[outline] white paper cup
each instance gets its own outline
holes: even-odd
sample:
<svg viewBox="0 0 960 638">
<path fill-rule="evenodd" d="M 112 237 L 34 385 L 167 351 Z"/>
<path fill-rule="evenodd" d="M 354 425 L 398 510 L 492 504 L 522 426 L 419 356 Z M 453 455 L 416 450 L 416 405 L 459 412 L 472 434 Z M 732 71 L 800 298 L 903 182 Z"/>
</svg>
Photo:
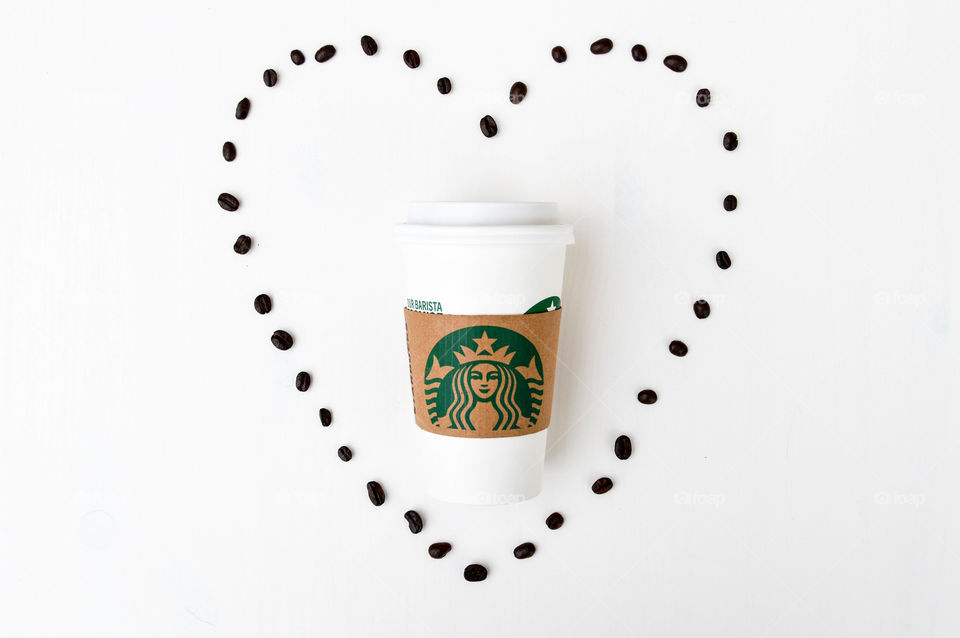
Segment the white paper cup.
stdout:
<svg viewBox="0 0 960 638">
<path fill-rule="evenodd" d="M 411 310 L 449 315 L 521 315 L 533 309 L 560 305 L 566 245 L 574 243 L 572 226 L 557 224 L 557 204 L 540 202 L 416 202 L 409 207 L 408 222 L 395 226 L 395 238 L 401 243 L 405 270 L 403 305 Z M 536 496 L 541 488 L 547 429 L 524 435 L 490 438 L 458 438 L 413 427 L 422 445 L 427 492 L 442 501 L 475 504 L 512 504 Z"/>
</svg>

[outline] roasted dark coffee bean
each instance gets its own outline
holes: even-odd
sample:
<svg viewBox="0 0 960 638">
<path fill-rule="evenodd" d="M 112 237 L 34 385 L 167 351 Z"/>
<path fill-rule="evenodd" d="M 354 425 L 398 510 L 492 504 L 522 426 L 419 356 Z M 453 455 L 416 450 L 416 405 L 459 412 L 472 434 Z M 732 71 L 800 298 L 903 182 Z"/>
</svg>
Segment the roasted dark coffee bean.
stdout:
<svg viewBox="0 0 960 638">
<path fill-rule="evenodd" d="M 725 197 L 723 201 L 723 206 L 725 210 L 729 212 L 734 211 L 737 207 L 738 203 L 737 196 L 730 194 Z"/>
<path fill-rule="evenodd" d="M 497 134 L 498 130 L 497 124 L 493 117 L 489 115 L 485 115 L 480 121 L 480 129 L 484 136 L 489 138 L 494 136 Z"/>
<path fill-rule="evenodd" d="M 693 304 L 693 310 L 697 318 L 702 319 L 707 318 L 710 314 L 710 308 L 709 304 L 706 300 L 700 299 Z"/>
<path fill-rule="evenodd" d="M 511 86 L 509 93 L 509 101 L 513 104 L 518 104 L 523 101 L 527 94 L 527 87 L 524 82 L 518 81 Z"/>
<path fill-rule="evenodd" d="M 278 80 L 278 76 L 277 72 L 273 69 L 266 69 L 263 74 L 263 78 L 264 84 L 268 87 L 272 87 L 276 85 Z"/>
<path fill-rule="evenodd" d="M 261 314 L 261 315 L 269 313 L 272 309 L 272 300 L 267 294 L 259 294 L 254 300 L 254 307 L 257 313 Z"/>
<path fill-rule="evenodd" d="M 339 458 L 344 462 L 349 462 L 352 458 L 352 452 L 350 448 L 346 446 L 341 446 L 337 452 Z"/>
<path fill-rule="evenodd" d="M 722 250 L 716 253 L 716 262 L 719 268 L 724 269 L 728 269 L 732 264 L 731 259 L 727 252 Z"/>
<path fill-rule="evenodd" d="M 632 47 L 631 52 L 632 58 L 636 61 L 641 62 L 647 60 L 647 51 L 645 46 L 641 44 L 636 44 Z"/>
<path fill-rule="evenodd" d="M 452 547 L 450 543 L 444 542 L 438 542 L 430 545 L 428 549 L 428 554 L 435 559 L 441 559 L 451 551 Z"/>
<path fill-rule="evenodd" d="M 594 493 L 599 494 L 603 494 L 611 490 L 613 486 L 613 481 L 608 477 L 601 477 L 596 480 L 593 484 L 591 489 Z"/>
<path fill-rule="evenodd" d="M 381 506 L 385 501 L 385 494 L 381 485 L 375 481 L 371 481 L 367 483 L 367 494 L 371 502 L 375 506 Z"/>
<path fill-rule="evenodd" d="M 621 435 L 615 440 L 614 451 L 618 459 L 625 460 L 631 456 L 632 452 L 632 443 L 630 438 L 625 435 Z"/>
<path fill-rule="evenodd" d="M 223 192 L 218 197 L 218 203 L 222 209 L 229 212 L 233 212 L 238 209 L 240 204 L 238 199 L 233 194 Z"/>
<path fill-rule="evenodd" d="M 418 512 L 409 509 L 404 515 L 404 517 L 408 523 L 408 526 L 412 534 L 417 534 L 421 532 L 423 528 L 423 524 L 422 519 Z"/>
<path fill-rule="evenodd" d="M 452 85 L 450 79 L 447 77 L 442 77 L 437 80 L 437 87 L 438 91 L 442 94 L 448 94 L 452 89 Z"/>
<path fill-rule="evenodd" d="M 223 143 L 222 151 L 223 157 L 225 161 L 232 162 L 236 157 L 237 153 L 235 145 L 232 142 L 228 141 Z"/>
<path fill-rule="evenodd" d="M 290 52 L 290 57 L 292 61 L 295 65 L 302 65 L 305 61 L 305 55 L 299 49 L 295 49 Z"/>
<path fill-rule="evenodd" d="M 362 36 L 360 41 L 362 50 L 366 55 L 371 56 L 375 55 L 378 50 L 378 45 L 374 38 L 368 35 Z"/>
<path fill-rule="evenodd" d="M 525 542 L 517 546 L 513 552 L 516 559 L 525 559 L 534 555 L 536 548 L 534 544 L 529 542 Z"/>
<path fill-rule="evenodd" d="M 277 348 L 281 350 L 288 350 L 293 344 L 293 337 L 285 331 L 281 330 L 276 330 L 271 337 L 271 343 Z"/>
<path fill-rule="evenodd" d="M 249 98 L 244 98 L 239 101 L 236 108 L 235 115 L 236 119 L 241 120 L 245 119 L 249 112 L 251 104 Z"/>
<path fill-rule="evenodd" d="M 327 44 L 318 49 L 315 54 L 315 60 L 319 63 L 323 63 L 329 60 L 335 55 L 336 51 L 335 47 L 333 45 Z"/>
<path fill-rule="evenodd" d="M 309 388 L 311 384 L 311 375 L 305 371 L 301 371 L 296 375 L 295 384 L 296 389 L 301 392 L 306 392 Z"/>
<path fill-rule="evenodd" d="M 697 92 L 696 97 L 696 103 L 700 108 L 705 107 L 709 105 L 711 100 L 711 94 L 710 90 L 706 88 L 702 88 Z"/>
<path fill-rule="evenodd" d="M 639 402 L 643 404 L 650 405 L 656 403 L 658 398 L 657 394 L 654 390 L 650 389 L 644 389 L 638 393 L 637 398 Z"/>
<path fill-rule="evenodd" d="M 726 132 L 723 137 L 722 143 L 724 148 L 728 151 L 734 151 L 738 146 L 738 137 L 736 133 L 732 132 Z"/>
<path fill-rule="evenodd" d="M 554 512 L 548 516 L 545 522 L 547 527 L 552 530 L 556 530 L 562 526 L 564 522 L 564 517 L 558 512 Z"/>
<path fill-rule="evenodd" d="M 244 235 L 240 235 L 236 240 L 233 248 L 235 252 L 242 255 L 247 253 L 250 249 L 252 244 L 252 239 L 248 236 Z"/>
<path fill-rule="evenodd" d="M 327 427 L 331 425 L 332 421 L 332 414 L 330 410 L 326 408 L 321 408 L 319 411 L 319 416 L 321 423 L 322 427 Z"/>
<path fill-rule="evenodd" d="M 554 47 L 551 51 L 551 55 L 554 61 L 558 63 L 564 63 L 567 59 L 567 54 L 564 47 L 558 45 Z"/>
<path fill-rule="evenodd" d="M 663 61 L 664 65 L 669 69 L 675 72 L 681 72 L 685 71 L 687 67 L 687 63 L 686 59 L 679 55 L 672 54 L 665 57 Z"/>
<path fill-rule="evenodd" d="M 670 353 L 678 357 L 684 357 L 688 352 L 688 348 L 684 342 L 677 340 L 670 341 L 669 348 L 668 348 Z"/>
<path fill-rule="evenodd" d="M 608 38 L 602 38 L 597 40 L 590 45 L 590 52 L 597 55 L 609 53 L 613 47 L 613 42 Z"/>
<path fill-rule="evenodd" d="M 485 580 L 487 576 L 487 570 L 484 566 L 477 564 L 470 564 L 464 570 L 464 579 L 470 582 L 477 582 Z"/>
<path fill-rule="evenodd" d="M 404 62 L 409 68 L 414 69 L 420 66 L 420 57 L 417 51 L 412 49 L 409 49 L 404 52 L 402 56 Z"/>
</svg>

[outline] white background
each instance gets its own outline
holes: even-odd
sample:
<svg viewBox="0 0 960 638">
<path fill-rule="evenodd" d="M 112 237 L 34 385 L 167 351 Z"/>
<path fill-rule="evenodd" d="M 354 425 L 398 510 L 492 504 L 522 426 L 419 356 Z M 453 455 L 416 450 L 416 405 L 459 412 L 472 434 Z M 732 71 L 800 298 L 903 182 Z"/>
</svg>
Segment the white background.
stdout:
<svg viewBox="0 0 960 638">
<path fill-rule="evenodd" d="M 951 636 L 960 631 L 960 518 L 958 514 L 957 163 L 957 12 L 949 3 L 884 2 L 722 3 L 269 3 L 3 3 L 0 33 L 0 634 L 7 636 L 344 636 L 406 635 Z M 477 509 L 431 503 L 418 480 L 396 257 L 389 230 L 412 199 L 556 200 L 578 236 L 568 254 L 559 376 L 544 494 L 519 506 Z M 372 508 L 363 487 L 372 478 L 385 484 L 387 504 Z M 414 506 L 425 515 L 425 532 L 411 536 L 401 514 Z M 618 462 L 611 443 L 622 432 L 633 437 L 634 456 Z M 280 353 L 267 340 L 278 327 L 295 335 L 295 348 Z M 465 583 L 461 571 L 471 561 L 489 566 L 485 583 Z M 223 213 L 215 199 L 225 189 L 243 199 L 238 213 Z M 506 89 L 518 78 L 530 86 L 527 101 L 511 106 Z M 497 117 L 501 134 L 488 141 L 476 124 L 486 112 Z M 672 74 L 660 62 L 668 52 L 686 55 L 689 70 Z M 455 545 L 442 562 L 427 558 L 425 547 L 438 539 Z M 697 321 L 689 303 L 702 295 L 713 303 L 710 319 Z M 607 57 L 588 54 L 588 43 L 606 35 L 616 44 Z M 539 547 L 532 560 L 516 561 L 510 550 L 527 539 Z M 312 371 L 315 385 L 303 395 L 292 388 L 297 370 Z M 274 297 L 274 312 L 260 317 L 251 302 L 262 291 Z M 329 41 L 339 48 L 334 60 L 318 66 L 312 52 Z M 588 486 L 604 473 L 616 481 L 612 492 L 596 497 Z M 362 56 L 358 38 L 366 32 L 379 39 L 379 55 Z M 400 61 L 409 46 L 419 50 L 424 64 L 413 72 Z M 729 154 L 719 144 L 725 130 L 738 131 L 741 148 Z M 230 165 L 219 157 L 223 140 L 236 141 L 240 156 Z M 244 95 L 254 103 L 247 121 L 234 120 L 234 105 Z M 241 231 L 256 241 L 246 257 L 230 250 Z M 714 103 L 699 110 L 692 97 L 703 85 L 713 90 Z M 645 386 L 658 390 L 660 402 L 644 407 L 634 397 Z M 717 270 L 712 255 L 722 247 L 734 258 L 731 270 Z M 645 43 L 651 57 L 638 65 L 628 54 L 633 42 Z M 548 56 L 553 44 L 566 45 L 570 60 L 558 66 Z M 558 509 L 568 522 L 551 533 L 542 520 Z M 683 360 L 666 352 L 673 337 L 691 346 Z M 316 412 L 330 406 L 335 424 L 321 429 Z M 729 191 L 741 198 L 734 214 L 719 205 Z M 281 75 L 271 90 L 259 78 L 267 66 Z M 454 82 L 448 97 L 434 89 L 441 74 Z M 349 465 L 335 457 L 341 443 L 356 452 Z M 308 55 L 300 68 L 288 60 L 293 47 Z"/>
</svg>

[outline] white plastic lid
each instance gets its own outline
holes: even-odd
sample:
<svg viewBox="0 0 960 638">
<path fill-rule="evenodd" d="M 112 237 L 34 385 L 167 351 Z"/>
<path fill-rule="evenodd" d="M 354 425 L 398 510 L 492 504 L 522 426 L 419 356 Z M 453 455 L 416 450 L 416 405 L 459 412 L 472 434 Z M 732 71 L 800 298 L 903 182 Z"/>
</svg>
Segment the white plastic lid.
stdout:
<svg viewBox="0 0 960 638">
<path fill-rule="evenodd" d="M 555 244 L 574 244 L 572 224 L 557 224 L 557 204 L 553 202 L 469 202 L 442 201 L 438 202 L 412 202 L 408 209 L 408 222 L 395 225 L 395 240 L 405 243 L 511 244 L 520 243 Z"/>
</svg>

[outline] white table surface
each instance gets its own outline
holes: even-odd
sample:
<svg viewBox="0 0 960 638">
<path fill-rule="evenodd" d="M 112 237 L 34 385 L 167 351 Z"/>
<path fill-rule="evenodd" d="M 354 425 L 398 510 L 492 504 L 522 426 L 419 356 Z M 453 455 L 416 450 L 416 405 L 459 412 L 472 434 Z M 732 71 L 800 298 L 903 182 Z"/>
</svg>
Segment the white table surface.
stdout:
<svg viewBox="0 0 960 638">
<path fill-rule="evenodd" d="M 957 282 L 957 11 L 950 4 L 893 2 L 719 3 L 246 3 L 6 2 L 0 26 L 0 634 L 7 636 L 872 636 L 955 636 L 960 628 Z M 438 504 L 425 497 L 410 446 L 412 419 L 396 251 L 389 234 L 406 201 L 434 199 L 555 200 L 578 238 L 568 254 L 559 376 L 544 494 L 519 506 L 479 509 Z M 611 445 L 621 432 L 633 437 L 634 457 L 618 462 Z M 373 478 L 385 484 L 387 503 L 374 509 L 363 488 Z M 268 341 L 277 327 L 295 334 L 295 348 L 279 353 Z M 401 517 L 408 507 L 422 511 L 427 529 L 412 536 Z M 460 574 L 471 561 L 490 567 L 485 583 L 466 583 Z M 214 201 L 221 190 L 241 196 L 241 210 L 225 214 Z M 442 562 L 427 558 L 425 546 L 440 539 L 455 545 Z M 486 112 L 496 116 L 501 133 L 488 141 L 476 123 Z M 675 75 L 660 62 L 667 53 L 683 54 L 690 69 Z M 515 79 L 528 83 L 528 99 L 511 106 L 506 93 Z M 697 321 L 689 303 L 702 295 L 713 303 L 710 319 Z M 616 45 L 607 57 L 588 54 L 588 43 L 607 35 Z M 241 258 L 230 247 L 242 231 L 254 237 L 254 250 Z M 528 539 L 539 547 L 532 560 L 516 561 L 510 550 Z M 260 317 L 251 304 L 260 291 L 273 296 L 274 312 Z M 318 66 L 312 52 L 327 42 L 339 47 L 334 60 Z M 366 32 L 378 38 L 379 55 L 362 56 L 358 38 Z M 294 391 L 293 376 L 303 368 L 314 374 L 309 393 Z M 741 147 L 729 154 L 719 144 L 724 130 L 738 131 Z M 246 122 L 233 119 L 234 105 L 246 95 L 254 104 Z M 400 53 L 411 46 L 421 53 L 421 68 L 407 70 Z M 635 393 L 649 386 L 661 395 L 654 406 L 639 405 Z M 605 473 L 617 484 L 598 497 L 588 486 Z M 712 261 L 718 248 L 730 252 L 734 267 L 721 272 Z M 633 42 L 646 44 L 651 57 L 638 65 L 628 53 Z M 548 55 L 554 44 L 566 45 L 570 61 L 557 66 Z M 267 66 L 279 70 L 279 84 L 268 90 L 259 77 Z M 556 509 L 568 520 L 552 533 L 542 519 Z M 728 191 L 739 195 L 740 208 L 727 214 L 719 203 Z M 673 337 L 691 347 L 683 360 L 666 352 Z M 321 429 L 316 414 L 323 405 L 334 410 L 334 425 Z M 219 158 L 228 138 L 240 151 L 232 165 Z M 701 86 L 714 92 L 708 109 L 693 105 Z M 441 97 L 434 83 L 449 75 L 454 92 Z M 341 443 L 356 452 L 349 465 L 335 457 Z M 308 55 L 300 68 L 287 58 L 293 47 Z"/>
</svg>

